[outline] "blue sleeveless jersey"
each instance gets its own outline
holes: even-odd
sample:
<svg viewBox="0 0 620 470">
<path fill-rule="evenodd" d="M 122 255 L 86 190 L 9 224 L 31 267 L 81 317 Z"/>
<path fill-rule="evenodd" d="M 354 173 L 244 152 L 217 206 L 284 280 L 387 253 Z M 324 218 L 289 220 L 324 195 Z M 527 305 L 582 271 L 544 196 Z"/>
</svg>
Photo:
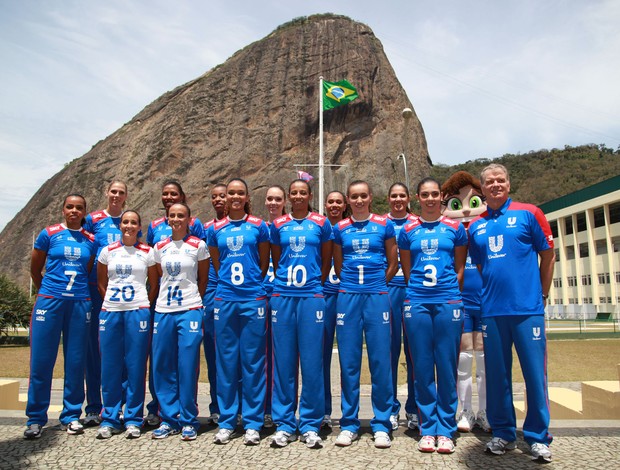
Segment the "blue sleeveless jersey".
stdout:
<svg viewBox="0 0 620 470">
<path fill-rule="evenodd" d="M 467 245 L 468 241 L 466 231 L 460 222 L 442 216 L 439 220 L 432 222 L 425 222 L 420 218 L 406 225 L 400 233 L 398 241 L 399 250 L 409 250 L 411 255 L 411 271 L 407 288 L 406 298 L 412 301 L 423 303 L 442 303 L 461 300 L 461 296 L 454 264 L 454 253 L 455 247 Z"/>
<path fill-rule="evenodd" d="M 341 271 L 339 292 L 360 293 L 382 293 L 387 292 L 387 287 L 385 273 L 387 267 L 385 247 L 385 241 L 395 237 L 394 227 L 391 221 L 386 217 L 371 214 L 366 221 L 354 221 L 353 218 L 348 218 L 338 223 L 334 228 L 334 242 L 342 247 L 343 262 Z"/>
<path fill-rule="evenodd" d="M 496 212 L 490 208 L 469 224 L 470 247 L 469 251 L 473 265 L 481 265 L 483 283 L 481 308 L 483 317 L 488 316 L 544 314 L 544 308 L 538 258 L 538 252 L 553 249 L 553 237 L 544 213 L 535 205 L 514 202 L 509 198 Z"/>
<path fill-rule="evenodd" d="M 87 269 L 89 261 L 96 253 L 94 236 L 83 228 L 79 230 L 70 230 L 63 224 L 57 224 L 48 227 L 41 231 L 35 242 L 34 248 L 46 252 L 46 257 L 45 273 L 38 294 L 55 298 L 70 298 L 78 300 L 90 299 L 88 284 L 88 273 Z"/>
<path fill-rule="evenodd" d="M 295 219 L 289 214 L 278 218 L 271 223 L 270 235 L 272 244 L 280 246 L 281 252 L 274 283 L 273 293 L 298 297 L 305 297 L 323 294 L 323 289 L 321 283 L 322 251 L 322 244 L 333 239 L 332 228 L 327 218 L 316 213 L 310 213 L 305 219 Z"/>
<path fill-rule="evenodd" d="M 418 219 L 418 216 L 413 214 L 409 214 L 405 217 L 401 218 L 394 218 L 389 214 L 385 215 L 391 220 L 394 225 L 395 235 L 397 240 L 401 230 L 406 224 Z M 398 270 L 396 274 L 393 278 L 387 285 L 397 287 L 406 287 L 406 283 L 405 280 L 400 263 L 400 255 L 399 257 Z"/>
<path fill-rule="evenodd" d="M 94 235 L 97 249 L 97 260 L 103 248 L 121 239 L 122 235 L 120 228 L 120 223 L 121 217 L 113 217 L 103 210 L 90 212 L 85 219 L 84 229 Z M 97 269 L 93 268 L 89 277 L 89 281 L 92 285 L 97 283 Z"/>
<path fill-rule="evenodd" d="M 146 240 L 149 245 L 153 246 L 157 243 L 166 239 L 172 236 L 172 229 L 168 224 L 168 220 L 165 216 L 152 221 L 149 225 L 147 232 L 147 238 Z M 204 230 L 202 222 L 197 217 L 191 217 L 189 223 L 189 233 L 190 235 L 200 239 L 205 240 L 206 236 Z"/>
<path fill-rule="evenodd" d="M 231 220 L 227 217 L 220 221 L 215 222 L 208 230 L 207 237 L 207 243 L 209 247 L 216 247 L 219 251 L 219 260 L 220 264 L 216 294 L 216 298 L 224 300 L 255 300 L 266 296 L 261 272 L 258 245 L 264 242 L 269 242 L 269 231 L 265 222 L 257 217 L 248 215 L 240 220 Z"/>
</svg>

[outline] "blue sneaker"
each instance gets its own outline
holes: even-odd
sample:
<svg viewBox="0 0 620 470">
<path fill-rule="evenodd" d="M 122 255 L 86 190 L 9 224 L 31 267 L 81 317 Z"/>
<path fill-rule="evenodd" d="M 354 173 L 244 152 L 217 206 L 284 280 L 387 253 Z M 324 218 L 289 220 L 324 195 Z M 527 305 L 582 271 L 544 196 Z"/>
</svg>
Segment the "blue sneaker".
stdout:
<svg viewBox="0 0 620 470">
<path fill-rule="evenodd" d="M 157 429 L 152 432 L 152 439 L 164 439 L 171 435 L 175 435 L 180 433 L 180 431 L 171 427 L 167 423 L 162 423 Z"/>
<path fill-rule="evenodd" d="M 197 433 L 196 429 L 192 426 L 184 426 L 182 430 L 181 437 L 182 441 L 191 441 L 196 439 L 197 437 Z"/>
</svg>

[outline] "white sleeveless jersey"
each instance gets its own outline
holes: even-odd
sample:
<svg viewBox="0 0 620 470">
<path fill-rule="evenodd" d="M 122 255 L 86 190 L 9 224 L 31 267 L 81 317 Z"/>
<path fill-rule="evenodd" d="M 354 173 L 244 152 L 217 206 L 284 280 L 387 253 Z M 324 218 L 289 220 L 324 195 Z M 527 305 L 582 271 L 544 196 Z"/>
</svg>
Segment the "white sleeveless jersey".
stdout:
<svg viewBox="0 0 620 470">
<path fill-rule="evenodd" d="M 202 307 L 202 300 L 198 290 L 197 278 L 198 262 L 210 258 L 204 241 L 192 236 L 189 236 L 183 240 L 175 241 L 169 238 L 156 244 L 154 257 L 156 263 L 161 265 L 162 274 L 159 293 L 156 305 L 156 311 L 164 313 L 182 311 Z"/>
<path fill-rule="evenodd" d="M 149 308 L 149 303 L 146 286 L 148 267 L 155 265 L 153 248 L 143 243 L 137 243 L 132 246 L 126 246 L 119 241 L 102 248 L 97 262 L 108 266 L 108 284 L 102 309 L 109 311 L 120 311 L 133 310 L 141 308 Z"/>
</svg>

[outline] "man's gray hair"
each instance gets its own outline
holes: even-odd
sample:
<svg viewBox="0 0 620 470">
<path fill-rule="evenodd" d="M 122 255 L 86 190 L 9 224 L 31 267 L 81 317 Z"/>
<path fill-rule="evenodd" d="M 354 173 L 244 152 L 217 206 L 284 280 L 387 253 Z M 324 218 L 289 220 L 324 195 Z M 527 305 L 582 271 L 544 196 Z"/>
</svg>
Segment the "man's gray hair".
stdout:
<svg viewBox="0 0 620 470">
<path fill-rule="evenodd" d="M 485 180 L 485 173 L 488 171 L 497 170 L 501 170 L 506 176 L 507 181 L 510 181 L 509 173 L 507 169 L 504 165 L 496 163 L 492 163 L 487 166 L 482 170 L 480 174 L 480 178 L 481 184 L 484 184 Z"/>
</svg>

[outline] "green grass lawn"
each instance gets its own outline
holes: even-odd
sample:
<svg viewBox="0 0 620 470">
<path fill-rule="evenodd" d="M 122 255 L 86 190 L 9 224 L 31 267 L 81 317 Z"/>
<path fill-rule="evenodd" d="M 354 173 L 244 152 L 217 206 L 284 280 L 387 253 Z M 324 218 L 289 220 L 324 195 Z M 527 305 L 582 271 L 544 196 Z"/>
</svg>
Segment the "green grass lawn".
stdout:
<svg viewBox="0 0 620 470">
<path fill-rule="evenodd" d="M 603 380 L 618 380 L 617 364 L 620 363 L 620 339 L 595 339 L 591 340 L 566 340 L 548 341 L 548 376 L 550 382 L 565 382 Z M 29 377 L 29 360 L 30 350 L 28 346 L 2 345 L 0 349 L 0 377 Z M 62 346 L 59 353 L 54 373 L 54 378 L 62 378 L 63 374 L 62 361 Z M 513 380 L 518 383 L 523 381 L 516 355 L 513 365 Z M 361 383 L 370 384 L 370 379 L 366 358 L 363 359 Z M 401 354 L 401 362 L 399 374 L 399 382 L 404 383 L 406 379 L 405 357 Z M 200 382 L 207 382 L 206 364 L 201 353 L 201 369 Z M 335 354 L 333 361 L 339 360 Z"/>
</svg>

